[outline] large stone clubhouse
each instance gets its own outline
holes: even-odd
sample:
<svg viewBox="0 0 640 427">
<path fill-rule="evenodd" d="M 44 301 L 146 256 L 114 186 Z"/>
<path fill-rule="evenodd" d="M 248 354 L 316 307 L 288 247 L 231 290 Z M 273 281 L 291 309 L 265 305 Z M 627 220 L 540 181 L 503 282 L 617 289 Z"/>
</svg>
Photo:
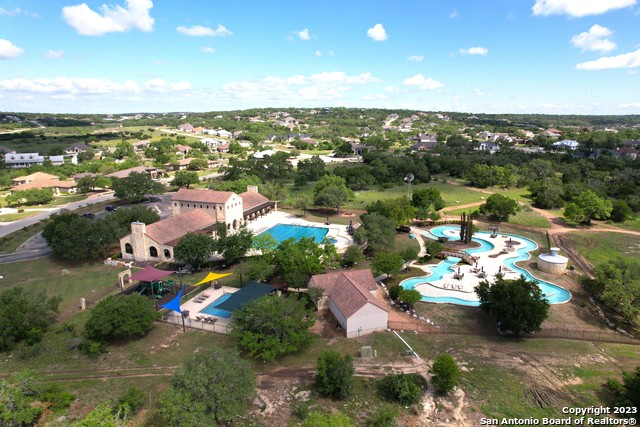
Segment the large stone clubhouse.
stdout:
<svg viewBox="0 0 640 427">
<path fill-rule="evenodd" d="M 277 209 L 277 204 L 259 193 L 257 186 L 249 186 L 246 192 L 239 195 L 233 192 L 181 188 L 171 199 L 172 216 L 168 218 L 149 225 L 138 222 L 131 223 L 131 233 L 120 240 L 121 251 L 124 259 L 138 261 L 173 261 L 174 253 L 173 249 L 188 232 L 201 232 L 210 234 L 215 237 L 216 224 L 220 222 L 225 223 L 229 232 L 237 230 L 245 223 Z"/>
</svg>

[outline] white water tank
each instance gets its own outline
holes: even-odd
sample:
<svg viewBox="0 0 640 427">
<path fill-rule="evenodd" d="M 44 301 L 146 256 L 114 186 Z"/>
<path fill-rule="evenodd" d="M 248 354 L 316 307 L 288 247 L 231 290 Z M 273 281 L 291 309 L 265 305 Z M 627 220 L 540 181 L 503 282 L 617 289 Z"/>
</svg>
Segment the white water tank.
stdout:
<svg viewBox="0 0 640 427">
<path fill-rule="evenodd" d="M 559 255 L 559 248 L 555 247 L 550 247 L 550 253 L 547 253 L 539 255 L 538 260 L 537 266 L 539 270 L 549 273 L 554 274 L 563 274 L 565 273 L 568 261 L 568 258 L 561 255 Z"/>
</svg>

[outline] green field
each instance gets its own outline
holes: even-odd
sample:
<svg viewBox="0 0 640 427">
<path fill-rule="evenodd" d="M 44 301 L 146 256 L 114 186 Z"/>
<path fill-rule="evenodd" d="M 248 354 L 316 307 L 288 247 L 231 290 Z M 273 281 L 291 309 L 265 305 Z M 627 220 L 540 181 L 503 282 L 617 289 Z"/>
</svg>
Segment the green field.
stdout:
<svg viewBox="0 0 640 427">
<path fill-rule="evenodd" d="M 584 257 L 596 266 L 618 257 L 632 261 L 637 261 L 640 257 L 640 236 L 610 232 L 592 232 L 586 233 L 574 232 L 568 235 L 568 238 Z"/>
</svg>

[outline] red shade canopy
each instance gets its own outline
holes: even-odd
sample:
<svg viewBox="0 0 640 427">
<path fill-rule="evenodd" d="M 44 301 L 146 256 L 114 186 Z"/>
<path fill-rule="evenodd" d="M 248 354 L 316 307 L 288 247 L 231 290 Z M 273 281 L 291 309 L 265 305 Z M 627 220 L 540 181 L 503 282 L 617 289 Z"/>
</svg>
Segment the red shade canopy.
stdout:
<svg viewBox="0 0 640 427">
<path fill-rule="evenodd" d="M 149 282 L 155 281 L 172 274 L 176 272 L 172 271 L 160 270 L 151 266 L 147 266 L 141 271 L 133 275 L 128 279 L 133 280 Z"/>
</svg>

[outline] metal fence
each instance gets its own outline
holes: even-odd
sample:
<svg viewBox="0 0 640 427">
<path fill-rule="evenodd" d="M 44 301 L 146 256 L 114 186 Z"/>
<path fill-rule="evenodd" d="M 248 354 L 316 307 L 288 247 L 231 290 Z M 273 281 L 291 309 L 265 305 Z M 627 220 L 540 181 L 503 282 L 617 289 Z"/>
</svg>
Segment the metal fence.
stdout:
<svg viewBox="0 0 640 427">
<path fill-rule="evenodd" d="M 544 328 L 533 334 L 523 334 L 521 338 L 546 338 L 601 342 L 620 343 L 636 345 L 640 345 L 640 339 L 612 330 L 591 330 L 564 328 Z M 435 326 L 416 322 L 394 321 L 388 321 L 389 329 L 409 331 L 414 331 L 420 333 L 435 335 L 474 335 L 495 336 L 496 333 L 485 330 L 473 329 L 463 325 L 457 325 Z"/>
<path fill-rule="evenodd" d="M 229 334 L 232 330 L 229 326 L 229 321 L 217 321 L 213 322 L 201 320 L 193 319 L 187 316 L 184 320 L 184 326 L 187 328 L 223 334 Z M 181 327 L 183 326 L 183 318 L 181 314 L 172 311 L 163 315 L 159 321 L 175 324 Z"/>
</svg>

